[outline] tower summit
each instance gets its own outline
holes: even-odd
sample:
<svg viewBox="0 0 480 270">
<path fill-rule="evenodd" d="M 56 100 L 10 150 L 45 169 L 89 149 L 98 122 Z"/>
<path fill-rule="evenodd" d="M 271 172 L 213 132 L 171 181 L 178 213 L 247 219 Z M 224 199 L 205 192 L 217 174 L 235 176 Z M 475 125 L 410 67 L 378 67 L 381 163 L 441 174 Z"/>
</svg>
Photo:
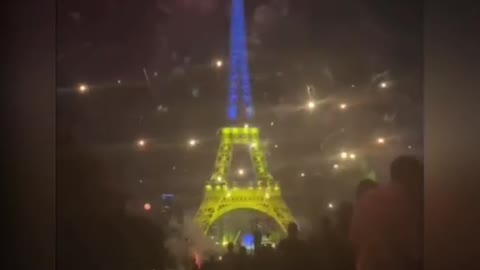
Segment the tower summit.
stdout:
<svg viewBox="0 0 480 270">
<path fill-rule="evenodd" d="M 252 119 L 254 115 L 254 110 L 251 93 L 251 88 L 250 73 L 248 65 L 247 36 L 245 17 L 244 0 L 232 0 L 231 14 L 230 39 L 230 70 L 229 93 L 228 118 L 233 122 L 242 121 L 246 122 Z M 242 99 L 238 99 L 240 95 Z"/>
</svg>

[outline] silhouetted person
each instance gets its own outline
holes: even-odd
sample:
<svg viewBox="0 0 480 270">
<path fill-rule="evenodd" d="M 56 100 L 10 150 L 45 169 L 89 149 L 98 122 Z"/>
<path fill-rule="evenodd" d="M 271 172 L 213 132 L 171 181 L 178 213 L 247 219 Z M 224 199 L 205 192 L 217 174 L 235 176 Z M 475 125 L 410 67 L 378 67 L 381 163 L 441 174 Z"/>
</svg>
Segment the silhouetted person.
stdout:
<svg viewBox="0 0 480 270">
<path fill-rule="evenodd" d="M 247 253 L 247 249 L 243 246 L 240 246 L 239 251 L 239 253 L 236 261 L 237 261 L 235 268 L 237 270 L 245 270 L 250 269 L 250 259 Z"/>
<path fill-rule="evenodd" d="M 208 260 L 204 262 L 201 269 L 204 270 L 216 270 L 218 265 L 217 264 L 216 260 L 214 255 L 211 255 Z"/>
<path fill-rule="evenodd" d="M 337 211 L 336 212 L 336 231 L 347 237 L 349 230 L 353 213 L 353 205 L 349 202 L 341 202 L 338 207 Z"/>
<path fill-rule="evenodd" d="M 344 270 L 355 270 L 355 258 L 352 245 L 349 239 L 349 233 L 352 215 L 353 213 L 353 206 L 349 201 L 340 203 L 336 212 L 336 225 L 334 229 L 334 236 L 332 237 L 330 246 L 326 248 L 331 250 L 330 257 L 331 269 Z"/>
<path fill-rule="evenodd" d="M 378 184 L 376 181 L 366 178 L 368 179 L 365 179 L 361 180 L 356 189 L 356 197 L 357 201 L 367 192 L 371 190 L 372 190 L 378 186 Z"/>
<path fill-rule="evenodd" d="M 422 269 L 422 219 L 422 204 L 423 164 L 415 158 L 410 156 L 401 156 L 393 161 L 390 168 L 391 181 L 383 184 L 365 194 L 355 207 L 352 222 L 350 235 L 356 252 L 356 264 L 358 270 L 374 270 L 381 269 L 385 270 L 396 269 Z"/>
<path fill-rule="evenodd" d="M 227 246 L 227 251 L 225 255 L 223 256 L 222 265 L 226 266 L 223 268 L 225 269 L 232 269 L 236 263 L 237 257 L 237 256 L 234 252 L 234 244 L 230 242 Z"/>
<path fill-rule="evenodd" d="M 278 266 L 282 269 L 288 270 L 292 270 L 296 269 L 302 265 L 306 263 L 307 258 L 307 246 L 305 242 L 298 238 L 298 225 L 292 222 L 288 225 L 287 230 L 288 233 L 287 238 L 283 239 L 279 244 L 278 251 L 280 256 L 279 261 L 280 265 Z"/>
</svg>

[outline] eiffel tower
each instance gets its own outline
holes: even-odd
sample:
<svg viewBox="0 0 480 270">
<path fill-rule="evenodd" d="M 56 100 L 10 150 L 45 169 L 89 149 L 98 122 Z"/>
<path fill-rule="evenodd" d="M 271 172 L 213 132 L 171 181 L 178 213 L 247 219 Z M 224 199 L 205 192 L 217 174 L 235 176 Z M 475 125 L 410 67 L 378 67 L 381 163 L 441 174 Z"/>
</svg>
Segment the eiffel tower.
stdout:
<svg viewBox="0 0 480 270">
<path fill-rule="evenodd" d="M 213 174 L 207 182 L 203 200 L 196 214 L 196 220 L 206 235 L 214 223 L 224 215 L 232 211 L 242 209 L 256 210 L 274 219 L 285 233 L 289 223 L 294 221 L 293 217 L 282 197 L 280 187 L 269 172 L 265 153 L 261 142 L 259 129 L 255 127 L 249 127 L 246 123 L 243 127 L 234 125 L 220 129 L 221 140 L 218 151 Z M 244 0 L 232 0 L 230 52 L 230 73 L 228 117 L 230 122 L 238 123 L 240 117 L 247 121 L 252 119 L 254 115 L 251 93 L 246 40 Z M 229 178 L 230 165 L 232 160 L 233 148 L 239 146 L 248 147 L 250 156 L 252 160 L 256 178 L 250 186 L 244 187 L 236 186 Z M 238 101 L 241 94 L 242 99 Z"/>
</svg>

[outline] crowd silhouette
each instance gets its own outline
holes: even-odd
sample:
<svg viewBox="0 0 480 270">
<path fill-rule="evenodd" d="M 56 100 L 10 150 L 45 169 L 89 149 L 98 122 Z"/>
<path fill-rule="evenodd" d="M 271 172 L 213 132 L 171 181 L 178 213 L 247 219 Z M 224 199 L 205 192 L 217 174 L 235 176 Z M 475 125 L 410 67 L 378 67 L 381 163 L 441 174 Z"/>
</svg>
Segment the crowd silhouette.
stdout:
<svg viewBox="0 0 480 270">
<path fill-rule="evenodd" d="M 242 270 L 247 269 L 264 269 L 287 270 L 294 269 L 359 270 L 415 270 L 423 268 L 423 164 L 413 156 L 400 156 L 393 161 L 390 168 L 390 181 L 386 181 L 380 184 L 370 179 L 364 179 L 357 185 L 355 203 L 344 202 L 339 205 L 334 218 L 324 217 L 316 224 L 314 232 L 306 239 L 300 239 L 297 225 L 293 223 L 288 226 L 288 236 L 279 243 L 278 248 L 274 249 L 270 246 L 263 246 L 257 249 L 250 255 L 246 255 L 245 248 L 240 246 L 238 253 L 235 253 L 233 244 L 229 244 L 223 260 L 215 260 L 214 256 L 200 268 L 205 270 L 222 269 Z"/>
<path fill-rule="evenodd" d="M 333 217 L 323 217 L 318 220 L 312 233 L 306 237 L 299 232 L 297 225 L 293 223 L 288 226 L 288 236 L 275 247 L 271 245 L 261 245 L 256 247 L 253 253 L 249 253 L 245 247 L 230 243 L 222 256 L 211 256 L 199 263 L 192 258 L 190 265 L 184 266 L 185 270 L 224 270 L 264 269 L 287 270 L 295 269 L 356 270 L 414 270 L 423 268 L 423 164 L 413 156 L 400 156 L 393 161 L 390 168 L 390 180 L 378 183 L 369 179 L 362 180 L 357 186 L 355 202 L 344 202 L 339 205 Z M 178 263 L 173 262 L 164 245 L 165 237 L 163 230 L 145 217 L 126 215 L 124 210 L 125 198 L 109 190 L 100 182 L 94 181 L 102 175 L 102 167 L 82 151 L 71 151 L 69 155 L 60 155 L 58 176 L 60 180 L 58 188 L 61 205 L 57 211 L 58 230 L 57 234 L 58 254 L 57 264 L 60 269 L 86 269 L 149 270 L 178 269 Z"/>
</svg>

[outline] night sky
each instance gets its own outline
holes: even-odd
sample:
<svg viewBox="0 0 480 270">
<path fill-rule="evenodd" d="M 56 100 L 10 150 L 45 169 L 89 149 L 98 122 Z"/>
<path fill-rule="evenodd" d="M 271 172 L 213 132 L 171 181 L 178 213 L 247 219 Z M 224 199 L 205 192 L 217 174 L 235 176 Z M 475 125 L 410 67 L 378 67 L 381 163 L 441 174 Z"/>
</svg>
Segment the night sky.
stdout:
<svg viewBox="0 0 480 270">
<path fill-rule="evenodd" d="M 185 199 L 186 208 L 195 208 L 200 201 L 205 181 L 210 177 L 218 144 L 217 129 L 228 124 L 226 114 L 228 82 L 229 0 L 172 0 L 168 1 L 86 0 L 82 1 L 60 0 L 57 9 L 57 126 L 60 143 L 73 142 L 92 152 L 102 163 L 108 173 L 109 183 L 135 199 L 152 200 L 164 193 L 174 193 Z M 341 151 L 351 151 L 376 171 L 380 180 L 388 180 L 388 164 L 393 157 L 402 153 L 423 154 L 422 26 L 422 4 L 416 1 L 298 0 L 247 1 L 250 64 L 256 117 L 252 124 L 261 128 L 271 171 L 275 179 L 279 180 L 295 213 L 303 210 L 299 197 L 307 206 L 350 197 L 355 184 L 363 177 L 352 165 L 344 170 L 333 170 Z M 80 82 L 89 85 L 88 92 L 81 94 L 76 90 Z M 190 149 L 187 142 L 191 137 L 199 140 L 199 146 Z M 310 112 L 306 107 L 308 100 L 315 100 L 317 107 Z M 145 149 L 139 150 L 136 143 L 142 137 L 147 143 Z M 216 59 L 224 60 L 225 65 L 220 69 L 213 66 Z M 377 137 L 385 137 L 386 145 L 375 144 Z M 307 94 L 307 85 L 313 85 L 314 91 L 311 97 Z M 340 103 L 349 104 L 346 111 L 338 109 Z"/>
</svg>

